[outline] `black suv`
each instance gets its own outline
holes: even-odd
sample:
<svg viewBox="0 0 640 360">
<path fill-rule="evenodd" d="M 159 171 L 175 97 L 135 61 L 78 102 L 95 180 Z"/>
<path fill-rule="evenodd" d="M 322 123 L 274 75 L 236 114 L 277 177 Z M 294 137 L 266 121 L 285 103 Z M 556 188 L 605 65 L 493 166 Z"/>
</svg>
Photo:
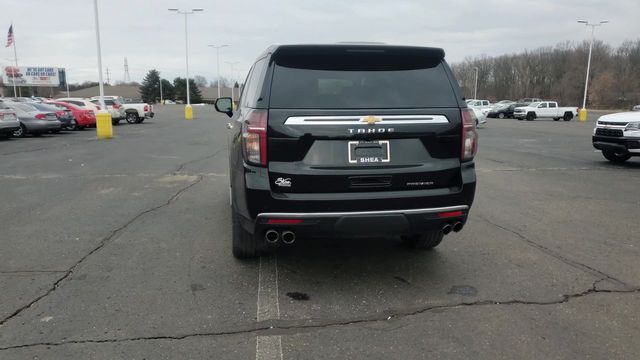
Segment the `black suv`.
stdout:
<svg viewBox="0 0 640 360">
<path fill-rule="evenodd" d="M 240 258 L 257 256 L 270 244 L 292 244 L 297 238 L 348 236 L 400 236 L 406 245 L 413 248 L 431 249 L 439 244 L 446 233 L 462 230 L 474 198 L 476 179 L 473 159 L 477 149 L 477 137 L 474 113 L 467 108 L 458 84 L 444 58 L 444 51 L 438 48 L 360 44 L 338 44 L 334 45 L 287 45 L 270 47 L 253 63 L 235 113 L 230 98 L 218 98 L 215 109 L 232 117 L 230 147 L 230 176 L 232 209 L 233 255 Z"/>
</svg>

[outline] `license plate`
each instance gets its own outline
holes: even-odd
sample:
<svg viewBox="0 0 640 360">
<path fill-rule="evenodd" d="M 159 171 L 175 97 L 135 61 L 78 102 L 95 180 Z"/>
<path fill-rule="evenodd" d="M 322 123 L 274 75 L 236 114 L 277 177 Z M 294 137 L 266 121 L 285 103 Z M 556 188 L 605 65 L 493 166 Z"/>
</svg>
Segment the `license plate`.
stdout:
<svg viewBox="0 0 640 360">
<path fill-rule="evenodd" d="M 348 153 L 349 163 L 356 164 L 367 164 L 386 163 L 390 162 L 390 148 L 388 140 L 382 140 L 378 141 L 348 141 Z"/>
<path fill-rule="evenodd" d="M 4 114 L 4 120 L 15 120 L 15 116 L 12 114 Z"/>
<path fill-rule="evenodd" d="M 54 114 L 54 116 L 47 115 L 49 116 L 46 116 L 46 119 L 50 121 L 56 120 L 57 118 Z"/>
</svg>

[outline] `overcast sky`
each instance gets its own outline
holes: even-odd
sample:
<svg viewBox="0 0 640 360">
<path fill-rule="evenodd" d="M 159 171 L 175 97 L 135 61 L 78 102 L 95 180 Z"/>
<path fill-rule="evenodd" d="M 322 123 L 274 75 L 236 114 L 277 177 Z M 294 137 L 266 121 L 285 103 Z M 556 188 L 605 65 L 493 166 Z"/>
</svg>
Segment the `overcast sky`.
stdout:
<svg viewBox="0 0 640 360">
<path fill-rule="evenodd" d="M 124 78 L 124 57 L 128 58 L 131 80 L 141 81 L 148 69 L 157 68 L 165 79 L 185 75 L 184 16 L 166 10 L 175 7 L 182 9 L 205 8 L 204 12 L 189 16 L 190 76 L 202 75 L 212 80 L 216 75 L 216 53 L 208 44 L 230 44 L 228 48 L 220 49 L 220 68 L 223 77 L 244 78 L 253 61 L 267 46 L 277 43 L 328 43 L 342 41 L 382 41 L 388 43 L 444 47 L 449 63 L 463 60 L 466 56 L 497 55 L 552 45 L 565 41 L 580 41 L 590 37 L 587 28 L 575 21 L 581 19 L 596 21 L 605 19 L 611 22 L 596 30 L 596 37 L 616 46 L 626 39 L 640 39 L 640 0 L 518 0 L 449 0 L 445 1 L 361 0 L 235 0 L 231 1 L 189 0 L 99 0 L 103 68 L 109 67 L 111 83 Z M 13 61 L 13 48 L 5 48 L 7 30 L 13 20 L 19 66 L 50 66 L 67 68 L 70 83 L 98 79 L 93 6 L 92 0 L 0 0 L 0 66 Z M 227 62 L 238 62 L 235 74 Z"/>
</svg>

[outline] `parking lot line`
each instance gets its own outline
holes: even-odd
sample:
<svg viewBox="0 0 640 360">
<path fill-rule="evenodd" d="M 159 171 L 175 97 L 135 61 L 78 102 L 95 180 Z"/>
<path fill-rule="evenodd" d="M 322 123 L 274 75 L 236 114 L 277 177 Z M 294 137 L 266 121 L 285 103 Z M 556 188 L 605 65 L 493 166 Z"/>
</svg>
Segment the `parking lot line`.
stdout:
<svg viewBox="0 0 640 360">
<path fill-rule="evenodd" d="M 275 255 L 272 257 L 261 257 L 259 265 L 258 284 L 257 311 L 257 322 L 272 320 L 278 320 L 280 316 L 278 294 L 278 281 L 277 258 Z M 283 356 L 282 351 L 281 336 L 257 336 L 256 341 L 256 360 L 281 360 Z"/>
</svg>

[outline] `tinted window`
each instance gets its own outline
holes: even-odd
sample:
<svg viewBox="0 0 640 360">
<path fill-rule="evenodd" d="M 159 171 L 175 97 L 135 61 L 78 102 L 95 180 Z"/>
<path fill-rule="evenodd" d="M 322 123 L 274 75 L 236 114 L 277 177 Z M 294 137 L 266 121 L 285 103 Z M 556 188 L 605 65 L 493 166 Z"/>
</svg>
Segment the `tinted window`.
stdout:
<svg viewBox="0 0 640 360">
<path fill-rule="evenodd" d="M 442 63 L 426 64 L 419 68 L 407 68 L 406 64 L 402 63 L 399 70 L 393 69 L 393 64 L 385 64 L 378 69 L 370 69 L 358 70 L 356 64 L 350 63 L 347 70 L 335 69 L 339 64 L 334 60 L 331 69 L 315 69 L 276 65 L 271 88 L 270 108 L 410 108 L 433 107 L 457 107 L 457 100 Z"/>
<path fill-rule="evenodd" d="M 248 78 L 246 87 L 243 91 L 243 100 L 244 104 L 250 107 L 255 107 L 260 96 L 261 89 L 260 85 L 262 84 L 263 75 L 265 71 L 267 62 L 265 57 L 255 63 Z"/>
<path fill-rule="evenodd" d="M 549 107 L 552 108 L 556 108 L 557 106 L 557 104 L 555 103 L 549 103 Z"/>
</svg>

